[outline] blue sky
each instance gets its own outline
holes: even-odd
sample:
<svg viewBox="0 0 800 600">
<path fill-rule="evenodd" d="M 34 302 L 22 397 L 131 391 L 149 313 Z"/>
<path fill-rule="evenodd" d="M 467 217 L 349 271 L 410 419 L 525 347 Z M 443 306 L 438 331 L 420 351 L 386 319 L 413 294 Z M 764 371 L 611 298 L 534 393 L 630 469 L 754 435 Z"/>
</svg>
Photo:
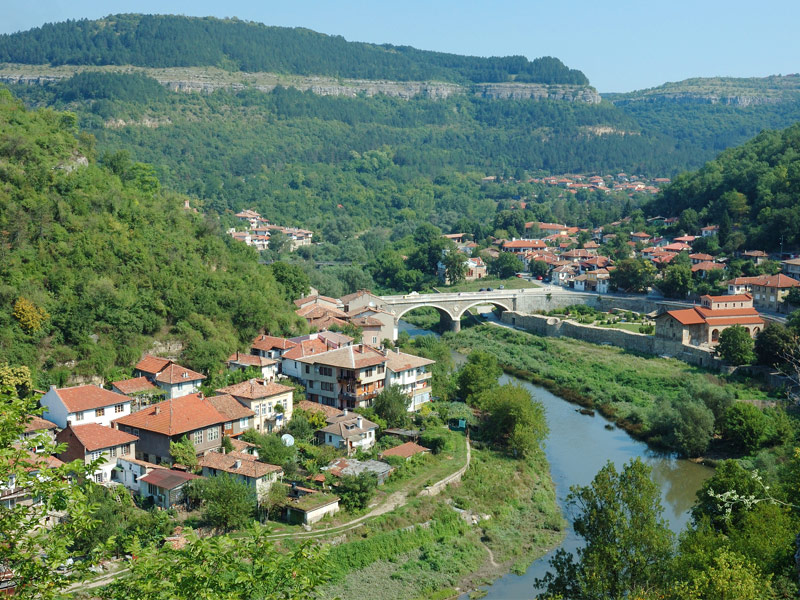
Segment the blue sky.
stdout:
<svg viewBox="0 0 800 600">
<path fill-rule="evenodd" d="M 191 2 L 139 0 L 90 1 L 86 0 L 2 0 L 0 7 L 0 33 L 8 33 L 70 18 L 95 18 L 119 12 L 167 13 L 200 16 L 232 16 L 273 25 L 306 27 L 324 33 L 341 35 L 348 40 L 409 45 L 424 49 L 485 56 L 520 54 L 532 58 L 546 55 L 557 56 L 569 66 L 583 71 L 600 92 L 630 91 L 697 76 L 760 76 L 800 72 L 800 35 L 796 35 L 800 17 L 800 3 L 795 0 L 764 0 L 757 2 L 738 0 L 499 0 L 405 0 L 390 2 L 383 0 L 229 0 L 225 2 L 198 0 Z"/>
</svg>

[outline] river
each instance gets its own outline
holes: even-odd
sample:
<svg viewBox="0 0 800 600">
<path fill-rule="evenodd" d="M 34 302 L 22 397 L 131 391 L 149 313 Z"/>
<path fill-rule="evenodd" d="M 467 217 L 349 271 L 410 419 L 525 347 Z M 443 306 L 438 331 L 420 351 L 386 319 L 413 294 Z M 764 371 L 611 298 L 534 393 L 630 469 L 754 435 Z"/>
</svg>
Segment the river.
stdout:
<svg viewBox="0 0 800 600">
<path fill-rule="evenodd" d="M 621 429 L 606 429 L 609 422 L 600 416 L 581 415 L 576 407 L 541 387 L 505 374 L 501 379 L 502 383 L 514 383 L 524 387 L 545 406 L 550 433 L 545 442 L 545 448 L 559 504 L 565 517 L 571 519 L 564 501 L 572 485 L 588 485 L 599 470 L 610 460 L 619 468 L 631 459 L 638 457 L 651 466 L 653 479 L 661 490 L 664 515 L 673 531 L 681 531 L 689 520 L 688 512 L 696 498 L 696 493 L 705 479 L 712 475 L 712 469 L 666 454 L 652 451 L 644 443 L 634 439 Z M 534 597 L 534 579 L 543 576 L 547 571 L 551 553 L 534 562 L 522 576 L 507 574 L 483 589 L 487 592 L 486 598 L 494 600 L 524 599 Z M 573 551 L 580 545 L 580 541 L 570 527 L 561 548 Z M 432 333 L 401 321 L 400 330 L 406 331 L 413 337 Z M 465 359 L 462 355 L 453 354 L 459 363 Z"/>
</svg>

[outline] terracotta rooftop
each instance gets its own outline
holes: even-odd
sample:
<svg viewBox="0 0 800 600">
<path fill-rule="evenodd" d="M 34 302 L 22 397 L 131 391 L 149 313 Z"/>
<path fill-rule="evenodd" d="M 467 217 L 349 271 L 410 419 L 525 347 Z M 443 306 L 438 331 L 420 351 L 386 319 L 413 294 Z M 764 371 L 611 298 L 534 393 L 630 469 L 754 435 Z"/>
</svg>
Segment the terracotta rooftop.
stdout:
<svg viewBox="0 0 800 600">
<path fill-rule="evenodd" d="M 70 413 L 101 408 L 123 403 L 129 403 L 130 399 L 123 395 L 103 389 L 95 385 L 84 385 L 67 388 L 55 389 L 56 393 Z"/>
<path fill-rule="evenodd" d="M 701 297 L 701 300 L 708 298 L 710 302 L 714 303 L 725 302 L 745 302 L 750 301 L 754 298 L 749 294 L 739 294 L 733 295 L 723 295 L 717 296 L 705 295 Z"/>
<path fill-rule="evenodd" d="M 284 338 L 276 337 L 265 335 L 260 335 L 255 338 L 251 344 L 252 348 L 263 351 L 269 351 L 273 349 L 286 350 L 294 347 L 296 344 Z"/>
<path fill-rule="evenodd" d="M 360 344 L 356 346 L 349 346 L 333 350 L 318 355 L 297 359 L 301 362 L 312 364 L 318 364 L 335 367 L 349 369 L 359 369 L 386 363 L 386 357 L 380 352 L 366 345 Z"/>
<path fill-rule="evenodd" d="M 676 319 L 683 325 L 693 325 L 704 324 L 705 320 L 698 312 L 693 309 L 683 309 L 679 310 L 668 311 L 666 314 Z"/>
<path fill-rule="evenodd" d="M 137 436 L 95 423 L 80 425 L 69 425 L 68 427 L 73 433 L 87 451 L 92 451 L 136 442 L 138 438 Z"/>
<path fill-rule="evenodd" d="M 178 435 L 217 424 L 224 424 L 228 419 L 222 414 L 206 399 L 200 393 L 196 393 L 168 400 L 146 407 L 139 411 L 113 421 L 117 426 L 122 425 L 170 436 Z"/>
<path fill-rule="evenodd" d="M 206 379 L 205 375 L 196 372 L 187 368 L 171 362 L 167 367 L 156 376 L 156 381 L 169 384 L 175 384 L 192 381 L 198 381 Z"/>
<path fill-rule="evenodd" d="M 139 479 L 140 482 L 149 483 L 160 488 L 170 490 L 178 487 L 188 481 L 200 478 L 198 475 L 172 469 L 155 469 L 150 473 Z"/>
<path fill-rule="evenodd" d="M 354 293 L 343 296 L 340 299 L 343 304 L 347 305 L 352 301 L 361 297 L 365 295 L 375 297 L 377 297 L 369 291 L 363 289 Z M 461 236 L 465 234 L 455 234 Z"/>
<path fill-rule="evenodd" d="M 307 412 L 321 412 L 328 418 L 337 418 L 342 412 L 342 411 L 334 407 L 306 400 L 303 400 L 295 405 L 295 408 L 303 410 Z"/>
<path fill-rule="evenodd" d="M 547 246 L 545 242 L 541 240 L 515 240 L 511 241 L 507 241 L 503 244 L 503 248 L 546 248 Z"/>
<path fill-rule="evenodd" d="M 763 276 L 759 277 L 758 280 L 752 283 L 755 285 L 780 289 L 790 288 L 800 286 L 800 282 L 783 274 L 777 274 L 779 275 Z"/>
<path fill-rule="evenodd" d="M 717 263 L 708 261 L 704 261 L 691 266 L 692 272 L 701 271 L 717 270 L 724 269 L 724 265 Z"/>
<path fill-rule="evenodd" d="M 413 442 L 410 441 L 384 451 L 381 456 L 383 457 L 392 456 L 398 456 L 404 458 L 409 458 L 409 457 L 419 453 L 429 452 L 431 450 Z"/>
<path fill-rule="evenodd" d="M 378 425 L 361 416 L 362 424 L 360 428 L 358 426 L 358 420 L 359 416 L 350 412 L 346 417 L 321 429 L 320 431 L 336 435 L 344 439 L 355 437 L 360 437 L 367 432 L 374 429 L 378 429 Z"/>
<path fill-rule="evenodd" d="M 146 356 L 135 365 L 135 369 L 154 375 L 160 372 L 171 362 L 169 359 L 157 357 L 150 355 L 144 355 Z"/>
<path fill-rule="evenodd" d="M 299 307 L 301 307 L 310 303 L 316 303 L 321 300 L 322 301 L 336 305 L 340 304 L 337 299 L 320 295 L 316 295 L 314 296 L 310 296 L 294 300 L 294 304 Z"/>
<path fill-rule="evenodd" d="M 234 451 L 226 454 L 215 452 L 211 452 L 199 458 L 197 463 L 202 467 L 209 468 L 237 475 L 241 475 L 248 478 L 259 479 L 271 473 L 283 472 L 280 466 L 260 462 L 251 455 Z"/>
<path fill-rule="evenodd" d="M 329 349 L 326 343 L 319 339 L 314 339 L 310 340 L 306 340 L 298 343 L 292 348 L 283 353 L 282 357 L 288 359 L 296 359 L 316 354 L 320 354 L 328 351 Z"/>
<path fill-rule="evenodd" d="M 38 416 L 32 415 L 27 423 L 26 421 L 24 432 L 29 433 L 37 431 L 50 430 L 57 429 L 58 426 L 54 423 Z"/>
<path fill-rule="evenodd" d="M 277 364 L 276 360 L 266 357 L 262 357 L 246 353 L 242 353 L 237 351 L 237 352 L 229 356 L 226 362 L 249 366 L 262 367 Z"/>
<path fill-rule="evenodd" d="M 396 351 L 390 351 L 386 353 L 387 368 L 396 373 L 436 363 L 436 361 L 421 357 Z"/>
<path fill-rule="evenodd" d="M 255 378 L 216 390 L 218 393 L 227 394 L 239 398 L 243 398 L 251 400 L 264 398 L 287 392 L 291 392 L 294 388 L 260 379 Z"/>
<path fill-rule="evenodd" d="M 244 406 L 232 396 L 227 394 L 222 395 L 207 397 L 208 402 L 230 421 L 251 417 L 255 415 L 254 411 Z"/>
<path fill-rule="evenodd" d="M 122 394 L 131 394 L 140 392 L 153 391 L 160 389 L 153 384 L 145 377 L 140 377 L 113 382 L 112 385 L 118 389 Z"/>
</svg>

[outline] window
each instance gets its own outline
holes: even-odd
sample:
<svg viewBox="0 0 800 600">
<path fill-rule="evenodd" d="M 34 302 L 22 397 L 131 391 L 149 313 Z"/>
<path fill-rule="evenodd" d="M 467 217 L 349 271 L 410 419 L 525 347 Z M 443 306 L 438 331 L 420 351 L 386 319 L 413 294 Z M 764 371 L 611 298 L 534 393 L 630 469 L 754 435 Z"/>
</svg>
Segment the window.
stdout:
<svg viewBox="0 0 800 600">
<path fill-rule="evenodd" d="M 114 406 L 115 412 L 116 413 L 120 413 L 124 412 L 124 405 L 122 404 L 118 404 Z"/>
<path fill-rule="evenodd" d="M 331 382 L 321 382 L 321 389 L 325 391 L 334 391 L 334 384 Z"/>
<path fill-rule="evenodd" d="M 385 366 L 383 365 L 379 365 L 378 368 L 378 374 L 384 374 L 385 372 Z"/>
<path fill-rule="evenodd" d="M 201 430 L 197 430 L 199 431 L 195 431 L 193 435 L 193 440 L 195 446 L 199 445 L 203 443 L 203 431 Z"/>
<path fill-rule="evenodd" d="M 76 413 L 75 414 L 75 421 L 81 421 L 84 419 L 84 415 L 83 412 L 78 412 Z"/>
<path fill-rule="evenodd" d="M 98 483 L 102 483 L 103 481 L 103 474 L 102 472 L 100 473 L 95 474 L 95 481 Z"/>
<path fill-rule="evenodd" d="M 113 447 L 111 448 L 110 449 L 110 456 L 111 458 L 115 458 L 117 455 L 117 447 Z"/>
<path fill-rule="evenodd" d="M 373 344 L 377 344 L 377 337 L 375 336 L 372 337 L 372 342 Z"/>
<path fill-rule="evenodd" d="M 97 450 L 90 453 L 90 459 L 93 461 L 99 459 L 102 455 L 102 450 Z"/>
<path fill-rule="evenodd" d="M 370 369 L 365 369 L 363 372 L 364 377 L 369 377 L 373 376 L 374 373 L 374 369 L 372 368 L 368 368 Z"/>
<path fill-rule="evenodd" d="M 307 363 L 305 366 L 305 372 L 307 375 L 310 371 L 310 367 Z"/>
<path fill-rule="evenodd" d="M 158 495 L 158 487 L 151 483 L 148 483 L 148 493 L 152 495 Z"/>
<path fill-rule="evenodd" d="M 132 433 L 132 435 L 139 436 L 139 430 L 136 428 L 134 428 L 130 430 L 130 433 Z"/>
<path fill-rule="evenodd" d="M 214 441 L 218 439 L 219 439 L 219 428 L 217 427 L 212 427 L 207 430 L 207 441 Z"/>
<path fill-rule="evenodd" d="M 326 376 L 329 377 L 333 375 L 333 369 L 329 367 L 320 367 L 319 371 L 322 376 Z"/>
<path fill-rule="evenodd" d="M 96 408 L 95 415 L 96 417 L 100 417 L 104 416 L 104 408 L 98 408 L 97 410 Z"/>
<path fill-rule="evenodd" d="M 248 427 L 249 423 L 249 418 L 241 418 L 239 421 L 239 425 L 240 429 L 245 429 Z"/>
<path fill-rule="evenodd" d="M 130 454 L 130 444 L 126 444 L 122 446 L 121 447 L 121 456 L 125 456 Z"/>
<path fill-rule="evenodd" d="M 308 383 L 308 387 L 311 389 L 315 388 L 314 387 L 314 381 L 312 380 L 311 379 Z"/>
</svg>

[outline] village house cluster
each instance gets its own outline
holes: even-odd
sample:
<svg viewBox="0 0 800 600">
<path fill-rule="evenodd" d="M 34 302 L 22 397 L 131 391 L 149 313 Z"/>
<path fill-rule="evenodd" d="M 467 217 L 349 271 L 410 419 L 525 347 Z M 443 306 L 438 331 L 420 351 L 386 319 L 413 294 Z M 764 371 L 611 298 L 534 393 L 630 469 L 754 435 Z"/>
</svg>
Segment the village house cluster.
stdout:
<svg viewBox="0 0 800 600">
<path fill-rule="evenodd" d="M 623 192 L 629 195 L 636 193 L 656 194 L 662 186 L 670 183 L 670 178 L 648 178 L 643 176 L 621 172 L 616 174 L 595 175 L 583 174 L 565 174 L 542 177 L 527 178 L 526 183 L 543 184 L 550 187 L 562 188 L 567 192 L 575 194 L 582 189 L 607 193 L 616 192 Z M 485 183 L 495 182 L 500 183 L 520 183 L 513 178 L 506 178 L 500 179 L 496 176 L 488 176 L 481 179 Z"/>
<path fill-rule="evenodd" d="M 228 230 L 228 234 L 235 239 L 255 248 L 260 251 L 268 249 L 271 236 L 276 232 L 282 233 L 290 244 L 290 250 L 293 251 L 302 246 L 306 246 L 312 244 L 313 232 L 308 230 L 294 227 L 286 227 L 272 224 L 255 211 L 248 209 L 234 215 L 247 227 L 242 231 L 237 231 L 235 227 Z"/>
<path fill-rule="evenodd" d="M 388 386 L 397 386 L 408 398 L 408 411 L 415 411 L 431 400 L 431 360 L 364 343 L 355 343 L 353 338 L 340 332 L 324 330 L 290 339 L 262 334 L 253 339 L 247 352 L 235 352 L 225 361 L 230 372 L 256 368 L 260 376 L 219 388 L 210 396 L 199 390 L 206 377 L 167 358 L 146 355 L 134 366 L 133 378 L 112 382 L 109 390 L 92 384 L 61 388 L 53 386 L 41 397 L 42 417 L 33 417 L 26 427 L 24 437 L 43 433 L 67 449 L 47 459 L 51 468 L 76 459 L 87 464 L 102 458 L 92 476 L 100 485 L 122 485 L 132 493 L 164 509 L 184 503 L 183 487 L 194 479 L 226 473 L 251 486 L 260 500 L 275 483 L 289 486 L 288 519 L 309 524 L 339 510 L 337 496 L 283 480 L 283 467 L 259 461 L 257 447 L 241 439 L 244 432 L 281 433 L 296 408 L 324 415 L 326 425 L 315 432 L 315 442 L 339 449 L 344 456 L 329 467 L 331 477 L 365 469 L 384 479 L 392 470 L 384 461 L 356 461 L 351 455 L 358 450 L 371 450 L 378 438 L 378 426 L 354 410 L 371 406 L 376 396 Z M 337 300 L 317 296 L 297 302 L 300 307 L 329 308 L 330 304 L 343 308 L 347 323 L 363 321 L 368 332 L 372 326 L 369 298 L 378 298 L 365 291 Z M 35 501 L 12 481 L 0 483 L 0 503 L 7 508 Z M 196 474 L 176 462 L 171 452 L 171 444 L 187 442 L 194 448 L 200 469 Z M 394 454 L 411 456 L 428 449 L 401 445 Z M 294 381 L 306 388 L 306 398 L 296 403 Z M 226 437 L 234 449 L 224 450 Z"/>
</svg>

